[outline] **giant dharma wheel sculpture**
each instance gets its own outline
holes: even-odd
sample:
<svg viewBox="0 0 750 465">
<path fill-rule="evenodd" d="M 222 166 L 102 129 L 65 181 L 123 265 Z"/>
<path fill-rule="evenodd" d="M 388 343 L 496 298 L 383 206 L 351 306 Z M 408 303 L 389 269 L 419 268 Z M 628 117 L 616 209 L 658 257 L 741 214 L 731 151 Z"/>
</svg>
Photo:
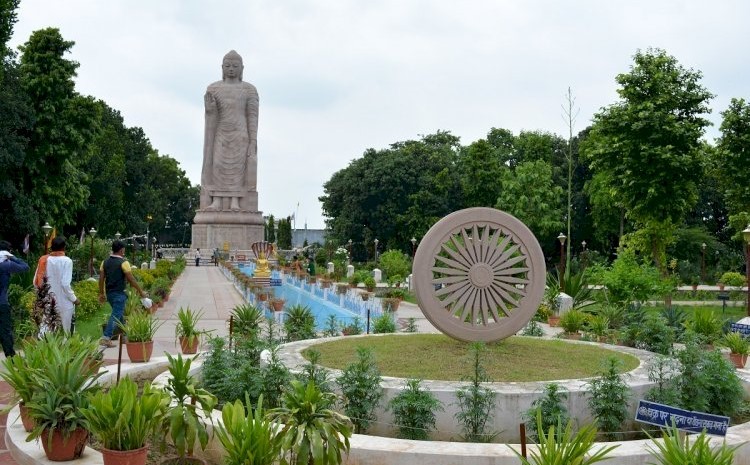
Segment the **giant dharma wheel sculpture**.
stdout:
<svg viewBox="0 0 750 465">
<path fill-rule="evenodd" d="M 511 215 L 493 208 L 470 208 L 451 213 L 433 225 L 421 241 L 414 259 L 413 276 L 417 300 L 425 316 L 437 329 L 454 338 L 465 341 L 497 341 L 515 334 L 529 322 L 537 310 L 544 292 L 546 277 L 546 267 L 541 247 L 532 232 L 520 221 Z"/>
</svg>

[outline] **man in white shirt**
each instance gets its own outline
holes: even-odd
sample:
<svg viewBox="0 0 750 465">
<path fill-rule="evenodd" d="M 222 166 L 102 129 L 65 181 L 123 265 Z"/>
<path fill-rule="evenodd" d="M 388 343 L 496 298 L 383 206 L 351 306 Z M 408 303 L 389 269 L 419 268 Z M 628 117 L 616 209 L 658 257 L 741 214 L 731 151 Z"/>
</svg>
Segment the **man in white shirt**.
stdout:
<svg viewBox="0 0 750 465">
<path fill-rule="evenodd" d="M 75 307 L 80 303 L 71 286 L 73 264 L 71 259 L 65 255 L 66 239 L 60 235 L 52 239 L 51 248 L 52 252 L 48 255 L 42 256 L 39 260 L 35 275 L 34 282 L 37 287 L 41 286 L 42 278 L 46 276 L 50 287 L 50 293 L 54 295 L 55 307 L 61 318 L 62 328 L 70 334 Z"/>
</svg>

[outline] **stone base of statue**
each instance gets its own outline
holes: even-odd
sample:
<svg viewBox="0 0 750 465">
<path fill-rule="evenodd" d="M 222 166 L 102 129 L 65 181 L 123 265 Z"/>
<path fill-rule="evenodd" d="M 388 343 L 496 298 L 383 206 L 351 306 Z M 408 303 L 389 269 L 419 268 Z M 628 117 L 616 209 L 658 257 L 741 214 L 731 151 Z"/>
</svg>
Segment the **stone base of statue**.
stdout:
<svg viewBox="0 0 750 465">
<path fill-rule="evenodd" d="M 237 249 L 248 250 L 254 242 L 263 240 L 264 229 L 262 216 L 259 211 L 253 214 L 246 212 L 209 212 L 197 211 L 192 229 L 192 249 L 197 248 L 211 250 L 218 249 L 223 251 L 226 243 L 231 250 Z"/>
</svg>

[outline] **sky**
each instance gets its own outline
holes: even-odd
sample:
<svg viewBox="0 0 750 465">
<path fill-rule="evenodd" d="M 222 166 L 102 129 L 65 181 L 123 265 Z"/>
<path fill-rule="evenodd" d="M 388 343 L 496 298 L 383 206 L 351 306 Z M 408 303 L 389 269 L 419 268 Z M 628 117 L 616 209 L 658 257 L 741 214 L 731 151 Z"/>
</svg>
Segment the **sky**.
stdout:
<svg viewBox="0 0 750 465">
<path fill-rule="evenodd" d="M 322 228 L 324 224 L 320 203 L 324 183 L 369 148 L 382 149 L 394 143 L 445 130 L 459 136 L 464 146 L 485 136 L 491 128 L 545 131 L 567 136 L 569 130 L 561 109 L 570 86 L 578 113 L 574 133 L 587 127 L 596 111 L 617 101 L 615 75 L 629 71 L 635 51 L 655 47 L 664 49 L 686 67 L 703 72 L 703 85 L 714 94 L 707 140 L 717 138 L 721 115 L 733 97 L 750 98 L 750 27 L 750 3 L 743 0 L 690 1 L 662 0 L 511 1 L 379 0 L 211 0 L 21 0 L 11 46 L 25 44 L 33 30 L 57 26 L 65 39 L 76 42 L 68 58 L 79 62 L 77 92 L 100 99 L 121 112 L 127 125 L 142 127 L 157 151 L 177 159 L 193 183 L 200 183 L 204 120 L 203 97 L 207 85 L 221 79 L 221 59 L 232 48 L 244 58 L 244 80 L 255 85 L 260 97 L 258 144 L 259 210 L 277 217 L 295 214 L 297 227 Z"/>
</svg>

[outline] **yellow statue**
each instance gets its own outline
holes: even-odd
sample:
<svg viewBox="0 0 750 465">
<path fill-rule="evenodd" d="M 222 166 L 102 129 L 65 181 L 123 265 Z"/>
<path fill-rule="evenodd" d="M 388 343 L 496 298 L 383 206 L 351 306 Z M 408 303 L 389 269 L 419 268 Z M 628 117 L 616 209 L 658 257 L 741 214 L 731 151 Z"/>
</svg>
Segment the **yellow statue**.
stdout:
<svg viewBox="0 0 750 465">
<path fill-rule="evenodd" d="M 254 274 L 254 277 L 259 277 L 261 278 L 270 277 L 271 273 L 269 266 L 268 261 L 265 257 L 265 253 L 262 251 L 260 251 L 257 259 L 256 260 L 256 266 Z"/>
</svg>

